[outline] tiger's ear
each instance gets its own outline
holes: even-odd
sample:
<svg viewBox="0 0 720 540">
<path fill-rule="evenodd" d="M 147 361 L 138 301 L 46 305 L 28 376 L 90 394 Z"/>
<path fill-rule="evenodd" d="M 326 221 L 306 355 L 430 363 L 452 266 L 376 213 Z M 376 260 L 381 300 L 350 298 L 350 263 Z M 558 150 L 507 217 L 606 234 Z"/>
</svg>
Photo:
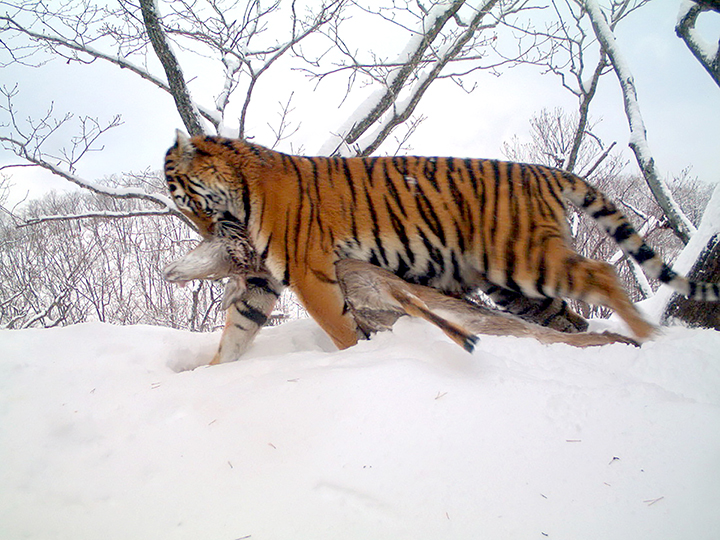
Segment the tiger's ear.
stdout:
<svg viewBox="0 0 720 540">
<path fill-rule="evenodd" d="M 181 155 L 183 161 L 190 161 L 194 157 L 196 150 L 193 144 L 190 139 L 185 133 L 178 129 L 176 132 L 176 144 Z"/>
</svg>

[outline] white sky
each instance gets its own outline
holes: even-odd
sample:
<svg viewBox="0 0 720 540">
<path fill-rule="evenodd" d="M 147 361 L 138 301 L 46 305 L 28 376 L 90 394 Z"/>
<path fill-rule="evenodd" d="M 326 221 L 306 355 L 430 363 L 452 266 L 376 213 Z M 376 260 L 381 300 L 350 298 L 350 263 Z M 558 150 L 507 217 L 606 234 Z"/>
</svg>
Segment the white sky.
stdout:
<svg viewBox="0 0 720 540">
<path fill-rule="evenodd" d="M 670 177 L 691 166 L 691 173 L 710 183 L 720 182 L 717 160 L 720 152 L 720 90 L 673 32 L 680 3 L 674 0 L 657 0 L 637 11 L 619 25 L 616 37 L 634 75 L 650 145 L 661 175 Z M 38 69 L 14 66 L 0 70 L 3 85 L 18 83 L 21 93 L 15 101 L 22 116 L 40 117 L 52 103 L 58 113 L 70 112 L 108 119 L 120 112 L 125 123 L 102 139 L 106 150 L 84 157 L 77 174 L 90 180 L 128 171 L 161 168 L 164 153 L 181 123 L 169 96 L 133 74 L 99 62 L 86 66 L 54 61 Z M 572 112 L 576 107 L 576 98 L 561 87 L 558 77 L 539 74 L 536 68 L 525 67 L 508 70 L 500 78 L 484 72 L 477 75 L 478 88 L 468 95 L 448 81 L 437 81 L 415 111 L 428 117 L 409 143 L 416 154 L 503 158 L 501 147 L 514 135 L 527 136 L 530 116 L 544 108 L 563 107 Z M 291 142 L 294 148 L 308 154 L 317 153 L 332 132 L 339 127 L 358 104 L 348 101 L 338 110 L 340 98 L 332 86 L 342 81 L 324 83 L 316 93 L 298 74 L 289 74 L 278 65 L 274 74 L 279 76 L 260 83 L 246 132 L 261 144 L 273 143 L 266 124 L 277 122 L 278 104 L 294 92 L 295 122 L 303 122 Z M 591 117 L 602 120 L 596 131 L 607 145 L 614 141 L 631 158 L 627 145 L 629 134 L 617 80 L 613 73 L 605 77 L 591 108 Z M 13 186 L 11 203 L 29 193 L 32 198 L 50 189 L 68 189 L 68 183 L 43 172 L 25 168 L 11 170 Z M 711 42 L 720 34 L 720 16 L 711 12 L 701 17 L 703 32 Z M 215 86 L 203 95 L 199 91 L 194 97 L 209 109 L 220 87 L 216 77 Z M 20 162 L 10 152 L 0 150 L 0 165 Z M 385 34 L 371 38 L 373 47 L 380 51 Z M 56 145 L 67 144 L 70 131 L 57 138 Z M 393 145 L 388 143 L 382 148 L 390 152 Z"/>
</svg>

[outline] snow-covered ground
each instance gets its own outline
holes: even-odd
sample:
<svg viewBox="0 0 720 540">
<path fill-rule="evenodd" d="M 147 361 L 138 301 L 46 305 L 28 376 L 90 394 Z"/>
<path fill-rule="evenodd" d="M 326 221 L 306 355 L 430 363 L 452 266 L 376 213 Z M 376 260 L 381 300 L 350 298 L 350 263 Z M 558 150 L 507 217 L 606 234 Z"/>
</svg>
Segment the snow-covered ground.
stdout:
<svg viewBox="0 0 720 540">
<path fill-rule="evenodd" d="M 95 323 L 50 330 L 3 331 L 0 335 L 0 539 L 86 540 L 197 539 L 203 540 L 270 539 L 589 539 L 716 540 L 720 534 L 720 332 L 671 328 L 640 349 L 622 345 L 580 350 L 564 345 L 544 346 L 530 339 L 483 337 L 474 356 L 462 351 L 435 328 L 419 320 L 400 320 L 394 330 L 340 353 L 311 320 L 302 320 L 263 330 L 245 360 L 225 365 L 192 369 L 210 359 L 219 337 L 152 327 L 117 327 Z"/>
</svg>

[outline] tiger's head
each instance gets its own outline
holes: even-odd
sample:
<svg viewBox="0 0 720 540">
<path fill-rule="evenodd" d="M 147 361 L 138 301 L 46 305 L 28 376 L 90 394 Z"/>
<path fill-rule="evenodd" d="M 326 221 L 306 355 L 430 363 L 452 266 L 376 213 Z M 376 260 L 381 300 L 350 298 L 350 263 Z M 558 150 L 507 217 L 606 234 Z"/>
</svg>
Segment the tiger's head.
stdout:
<svg viewBox="0 0 720 540">
<path fill-rule="evenodd" d="M 245 227 L 249 218 L 249 197 L 244 179 L 243 163 L 236 158 L 232 140 L 215 137 L 189 137 L 178 130 L 176 142 L 168 151 L 165 158 L 165 174 L 169 190 L 179 210 L 197 226 L 203 237 L 208 237 L 219 234 L 219 227 L 228 222 L 236 222 Z"/>
</svg>

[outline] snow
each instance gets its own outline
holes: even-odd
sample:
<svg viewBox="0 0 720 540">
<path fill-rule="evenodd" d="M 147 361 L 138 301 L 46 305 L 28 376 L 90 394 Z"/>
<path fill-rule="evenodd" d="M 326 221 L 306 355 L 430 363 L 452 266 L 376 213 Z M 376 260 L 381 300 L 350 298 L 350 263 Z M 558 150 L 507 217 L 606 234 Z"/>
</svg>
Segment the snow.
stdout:
<svg viewBox="0 0 720 540">
<path fill-rule="evenodd" d="M 479 539 L 512 538 L 715 539 L 720 526 L 720 333 L 673 327 L 640 349 L 619 345 L 581 350 L 564 345 L 544 346 L 530 339 L 482 337 L 474 356 L 466 353 L 424 321 L 400 319 L 393 330 L 339 353 L 311 319 L 263 330 L 243 361 L 211 367 L 201 366 L 213 355 L 219 334 L 199 334 L 156 327 L 120 327 L 94 323 L 55 329 L 0 332 L 0 539 L 153 539 Z"/>
</svg>

